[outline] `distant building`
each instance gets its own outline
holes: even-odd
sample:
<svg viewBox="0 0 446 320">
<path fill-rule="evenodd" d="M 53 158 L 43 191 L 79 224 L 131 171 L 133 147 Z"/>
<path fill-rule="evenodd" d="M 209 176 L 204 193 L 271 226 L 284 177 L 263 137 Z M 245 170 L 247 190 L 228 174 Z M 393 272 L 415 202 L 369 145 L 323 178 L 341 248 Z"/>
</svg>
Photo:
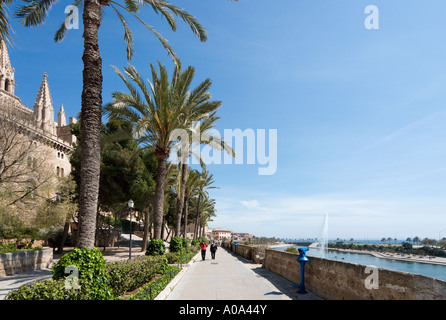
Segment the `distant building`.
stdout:
<svg viewBox="0 0 446 320">
<path fill-rule="evenodd" d="M 232 233 L 232 240 L 235 241 L 243 241 L 250 242 L 252 238 L 252 235 L 248 233 Z"/>
<path fill-rule="evenodd" d="M 220 240 L 218 241 L 225 240 L 231 240 L 231 231 L 226 229 L 218 228 L 212 230 L 211 235 L 213 240 Z"/>
</svg>

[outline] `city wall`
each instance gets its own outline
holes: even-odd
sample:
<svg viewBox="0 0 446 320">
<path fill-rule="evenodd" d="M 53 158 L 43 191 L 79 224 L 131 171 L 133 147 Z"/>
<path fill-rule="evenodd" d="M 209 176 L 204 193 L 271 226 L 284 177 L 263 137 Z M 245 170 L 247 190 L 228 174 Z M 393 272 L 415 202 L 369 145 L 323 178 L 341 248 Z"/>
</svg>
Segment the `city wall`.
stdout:
<svg viewBox="0 0 446 320">
<path fill-rule="evenodd" d="M 430 277 L 411 273 L 389 270 L 375 267 L 371 268 L 364 265 L 335 260 L 313 257 L 309 257 L 309 261 L 305 265 L 305 277 L 304 281 L 306 290 L 310 291 L 322 298 L 329 300 L 446 300 L 446 282 Z M 262 249 L 237 244 L 236 253 L 246 258 L 262 264 L 264 268 L 273 272 L 296 284 L 300 283 L 300 265 L 297 261 L 298 254 L 269 249 L 264 249 L 264 258 L 260 258 Z M 234 245 L 225 244 L 225 248 L 234 252 Z M 258 258 L 256 261 L 252 257 Z"/>
</svg>

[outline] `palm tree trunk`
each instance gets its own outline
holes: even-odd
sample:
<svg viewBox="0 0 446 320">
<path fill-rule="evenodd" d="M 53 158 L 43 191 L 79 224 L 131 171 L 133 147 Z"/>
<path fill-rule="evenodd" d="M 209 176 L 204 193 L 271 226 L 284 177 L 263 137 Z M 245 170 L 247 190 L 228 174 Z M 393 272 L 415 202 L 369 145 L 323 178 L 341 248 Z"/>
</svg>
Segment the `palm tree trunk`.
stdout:
<svg viewBox="0 0 446 320">
<path fill-rule="evenodd" d="M 162 223 L 161 234 L 161 239 L 164 240 L 166 239 L 164 239 L 165 229 L 165 216 L 163 215 Z"/>
<path fill-rule="evenodd" d="M 93 248 L 95 239 L 97 207 L 98 203 L 100 164 L 100 144 L 101 122 L 102 88 L 102 60 L 99 52 L 98 33 L 100 25 L 101 8 L 98 0 L 84 0 L 83 18 L 84 30 L 83 36 L 84 40 L 84 51 L 82 59 L 84 63 L 81 120 L 81 179 L 79 205 L 79 230 L 77 247 Z"/>
<path fill-rule="evenodd" d="M 164 198 L 165 186 L 167 175 L 167 167 L 166 167 L 168 155 L 157 150 L 156 155 L 158 162 L 157 174 L 156 179 L 155 197 L 154 206 L 154 232 L 153 239 L 161 239 L 161 235 L 163 219 L 164 215 Z"/>
<path fill-rule="evenodd" d="M 195 225 L 194 232 L 194 240 L 198 239 L 198 226 L 200 215 L 200 210 L 201 198 L 201 194 L 199 194 L 197 206 L 197 212 Z"/>
<path fill-rule="evenodd" d="M 147 243 L 148 241 L 150 221 L 150 205 L 151 207 L 150 203 L 146 208 L 145 216 L 144 221 L 144 230 L 142 244 L 141 252 L 142 252 L 146 251 Z"/>
<path fill-rule="evenodd" d="M 185 163 L 182 164 L 181 180 L 180 189 L 180 193 L 177 197 L 177 205 L 176 218 L 175 233 L 176 236 L 180 236 L 181 222 L 181 218 L 183 210 L 184 202 L 184 196 L 186 187 L 187 177 L 187 171 L 188 165 Z"/>
<path fill-rule="evenodd" d="M 183 234 L 183 238 L 187 238 L 187 232 L 188 214 L 188 197 L 185 197 L 184 202 L 184 219 Z"/>
<path fill-rule="evenodd" d="M 63 253 L 63 251 L 64 245 L 68 236 L 68 234 L 70 223 L 70 219 L 68 216 L 65 222 L 63 231 L 62 236 L 62 238 L 58 246 L 57 253 Z"/>
</svg>

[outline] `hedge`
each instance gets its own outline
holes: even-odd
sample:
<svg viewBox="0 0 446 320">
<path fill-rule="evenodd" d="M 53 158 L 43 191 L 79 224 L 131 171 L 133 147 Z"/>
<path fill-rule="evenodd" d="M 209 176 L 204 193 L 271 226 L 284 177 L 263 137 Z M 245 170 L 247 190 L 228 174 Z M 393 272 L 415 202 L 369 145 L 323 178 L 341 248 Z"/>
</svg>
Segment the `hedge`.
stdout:
<svg viewBox="0 0 446 320">
<path fill-rule="evenodd" d="M 134 290 L 149 282 L 158 274 L 164 274 L 168 268 L 166 256 L 144 256 L 128 260 L 106 263 L 101 253 L 96 249 L 80 249 L 76 248 L 72 252 L 68 253 L 61 258 L 53 269 L 54 274 L 53 279 L 49 279 L 37 282 L 30 285 L 24 285 L 17 289 L 9 292 L 6 298 L 8 300 L 113 300 L 127 292 Z M 78 269 L 78 276 L 77 283 L 69 281 L 64 273 L 65 267 L 70 265 L 76 265 Z"/>
</svg>

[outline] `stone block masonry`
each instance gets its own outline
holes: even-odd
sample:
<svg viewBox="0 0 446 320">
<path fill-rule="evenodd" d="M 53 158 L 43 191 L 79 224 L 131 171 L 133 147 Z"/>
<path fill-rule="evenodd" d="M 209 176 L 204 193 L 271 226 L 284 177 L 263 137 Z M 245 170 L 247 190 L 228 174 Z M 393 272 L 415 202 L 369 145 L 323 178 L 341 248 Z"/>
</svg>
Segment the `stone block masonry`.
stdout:
<svg viewBox="0 0 446 320">
<path fill-rule="evenodd" d="M 374 286 L 367 285 L 368 278 L 372 276 L 371 272 L 367 272 L 365 265 L 314 257 L 309 257 L 310 261 L 305 266 L 305 288 L 326 300 L 446 300 L 446 282 L 438 279 L 422 275 L 379 268 L 374 270 L 376 276 Z M 266 249 L 263 267 L 295 283 L 300 282 L 300 266 L 297 260 L 297 254 L 274 250 Z"/>
<path fill-rule="evenodd" d="M 26 251 L 10 253 L 6 253 L 0 254 L 0 277 L 8 276 L 25 272 L 42 269 L 50 268 L 53 264 L 53 249 L 44 249 L 46 250 L 34 251 Z"/>
</svg>

